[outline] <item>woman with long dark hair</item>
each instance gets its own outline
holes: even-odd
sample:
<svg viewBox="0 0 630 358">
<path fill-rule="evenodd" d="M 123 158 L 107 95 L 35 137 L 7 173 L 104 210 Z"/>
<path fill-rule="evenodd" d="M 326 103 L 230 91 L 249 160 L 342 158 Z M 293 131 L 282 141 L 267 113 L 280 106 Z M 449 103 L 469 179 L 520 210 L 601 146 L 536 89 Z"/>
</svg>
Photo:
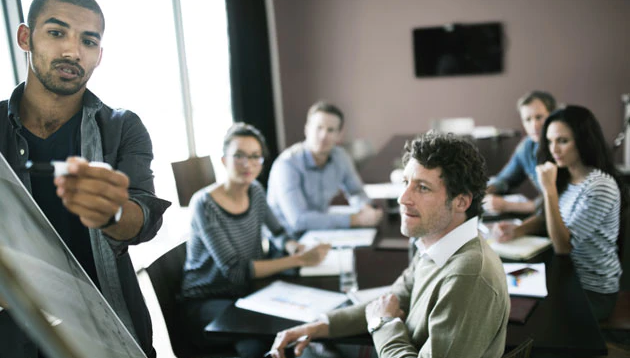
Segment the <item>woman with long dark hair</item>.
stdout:
<svg viewBox="0 0 630 358">
<path fill-rule="evenodd" d="M 616 302 L 621 271 L 617 242 L 619 231 L 621 206 L 626 203 L 624 185 L 612 161 L 612 156 L 605 142 L 601 128 L 591 111 L 581 106 L 568 106 L 550 114 L 544 124 L 537 155 L 538 163 L 536 170 L 544 201 L 544 212 L 530 218 L 518 227 L 505 222 L 497 225 L 500 240 L 546 231 L 551 240 L 556 254 L 569 254 L 597 318 L 601 320 L 609 316 Z"/>
</svg>

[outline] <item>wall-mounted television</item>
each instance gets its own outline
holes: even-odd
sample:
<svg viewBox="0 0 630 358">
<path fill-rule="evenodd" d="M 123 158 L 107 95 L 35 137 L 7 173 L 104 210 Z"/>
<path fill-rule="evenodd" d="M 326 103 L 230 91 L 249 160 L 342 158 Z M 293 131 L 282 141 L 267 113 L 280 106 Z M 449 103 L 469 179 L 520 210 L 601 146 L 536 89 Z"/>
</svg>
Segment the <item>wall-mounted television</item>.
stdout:
<svg viewBox="0 0 630 358">
<path fill-rule="evenodd" d="M 467 24 L 450 24 L 442 26 L 417 28 L 413 30 L 413 45 L 416 77 L 454 76 L 499 73 L 503 71 L 503 37 L 502 24 L 498 22 L 491 22 L 487 23 Z"/>
</svg>

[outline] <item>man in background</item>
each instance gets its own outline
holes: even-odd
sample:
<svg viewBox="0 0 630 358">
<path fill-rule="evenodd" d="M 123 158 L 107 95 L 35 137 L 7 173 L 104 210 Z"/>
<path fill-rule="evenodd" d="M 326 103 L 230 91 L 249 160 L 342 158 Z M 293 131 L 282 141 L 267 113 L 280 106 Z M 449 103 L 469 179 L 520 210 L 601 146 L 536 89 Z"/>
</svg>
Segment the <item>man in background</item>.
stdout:
<svg viewBox="0 0 630 358">
<path fill-rule="evenodd" d="M 536 154 L 540 135 L 545 120 L 552 111 L 556 109 L 556 101 L 551 94 L 541 91 L 532 91 L 521 97 L 516 104 L 527 136 L 517 147 L 510 160 L 497 176 L 489 182 L 486 192 L 488 194 L 484 200 L 484 207 L 487 211 L 499 213 L 509 212 L 514 213 L 533 213 L 536 209 L 536 201 L 531 200 L 516 202 L 507 200 L 502 196 L 516 188 L 528 178 L 540 192 L 535 169 L 537 164 Z"/>
<path fill-rule="evenodd" d="M 338 144 L 342 136 L 344 116 L 340 109 L 329 103 L 321 101 L 311 106 L 308 112 L 305 128 L 305 141 L 293 145 L 281 153 L 272 166 L 269 177 L 267 198 L 270 206 L 282 224 L 291 234 L 300 234 L 306 230 L 377 226 L 382 217 L 382 210 L 372 208 L 363 189 L 363 184 L 349 155 Z M 330 202 L 341 190 L 352 207 L 359 212 L 352 214 L 329 213 Z"/>
<path fill-rule="evenodd" d="M 8 101 L 0 102 L 0 151 L 88 275 L 146 354 L 153 358 L 151 322 L 127 250 L 128 246 L 146 241 L 154 237 L 162 224 L 162 215 L 170 203 L 155 197 L 150 164 L 153 158 L 151 141 L 148 133 L 137 115 L 125 110 L 114 110 L 104 104 L 85 87 L 94 70 L 100 64 L 102 52 L 101 43 L 105 25 L 103 13 L 94 0 L 33 0 L 26 23 L 19 26 L 17 36 L 19 46 L 27 53 L 28 69 L 26 81 L 17 87 Z M 0 312 L 1 357 L 38 357 L 37 348 L 16 325 L 6 311 Z M 28 160 L 35 162 L 67 161 L 69 174 L 57 177 L 33 176 L 21 170 Z M 113 169 L 88 163 L 106 161 Z"/>
</svg>

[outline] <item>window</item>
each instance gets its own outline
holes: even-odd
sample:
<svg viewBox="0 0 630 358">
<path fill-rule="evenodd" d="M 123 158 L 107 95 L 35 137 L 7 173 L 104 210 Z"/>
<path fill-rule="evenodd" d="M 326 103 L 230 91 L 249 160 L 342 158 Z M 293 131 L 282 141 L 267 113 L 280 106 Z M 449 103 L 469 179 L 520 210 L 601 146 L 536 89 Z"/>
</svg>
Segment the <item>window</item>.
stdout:
<svg viewBox="0 0 630 358">
<path fill-rule="evenodd" d="M 16 85 L 14 77 L 12 58 L 11 59 L 10 51 L 6 50 L 0 53 L 0 100 L 8 99 L 12 91 Z M 0 48 L 9 49 L 10 42 L 15 36 L 7 33 L 5 24 L 4 23 L 5 16 L 3 6 L 0 6 L 0 19 L 2 19 L 2 23 L 0 25 Z"/>
</svg>

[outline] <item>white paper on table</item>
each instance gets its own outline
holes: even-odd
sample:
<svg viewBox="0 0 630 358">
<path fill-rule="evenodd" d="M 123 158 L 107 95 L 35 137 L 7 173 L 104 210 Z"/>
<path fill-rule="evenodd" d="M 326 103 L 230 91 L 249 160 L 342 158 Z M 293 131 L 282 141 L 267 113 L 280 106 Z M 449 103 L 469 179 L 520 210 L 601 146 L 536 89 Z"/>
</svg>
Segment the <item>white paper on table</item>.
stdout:
<svg viewBox="0 0 630 358">
<path fill-rule="evenodd" d="M 508 283 L 508 293 L 511 295 L 525 296 L 542 297 L 546 297 L 548 293 L 546 285 L 546 272 L 544 263 L 529 264 L 519 263 L 504 263 L 503 265 L 506 273 L 506 279 Z M 514 284 L 513 280 L 508 277 L 509 273 L 526 267 L 532 268 L 537 271 L 536 273 L 521 277 L 517 285 Z"/>
<path fill-rule="evenodd" d="M 308 322 L 316 320 L 320 315 L 337 307 L 348 300 L 345 294 L 288 283 L 281 281 L 275 281 L 274 283 L 244 298 L 237 300 L 235 305 L 240 308 L 297 321 Z"/>
<path fill-rule="evenodd" d="M 299 242 L 307 247 L 311 247 L 321 243 L 330 243 L 333 247 L 352 246 L 350 247 L 367 246 L 371 246 L 376 234 L 376 228 L 365 228 L 363 229 L 352 229 L 330 230 L 310 230 L 304 233 Z"/>
<path fill-rule="evenodd" d="M 340 276 L 340 262 L 339 251 L 333 249 L 328 252 L 326 257 L 320 264 L 316 266 L 302 267 L 300 270 L 300 276 Z"/>
<path fill-rule="evenodd" d="M 386 285 L 388 286 L 383 286 L 367 289 L 360 290 L 352 292 L 348 292 L 347 295 L 353 303 L 353 304 L 357 305 L 362 303 L 369 302 L 383 295 L 387 294 L 391 292 L 391 285 Z"/>
<path fill-rule="evenodd" d="M 363 188 L 369 198 L 374 199 L 397 199 L 404 190 L 404 186 L 402 183 L 396 184 L 389 182 L 385 183 L 369 184 L 364 184 Z"/>
</svg>

